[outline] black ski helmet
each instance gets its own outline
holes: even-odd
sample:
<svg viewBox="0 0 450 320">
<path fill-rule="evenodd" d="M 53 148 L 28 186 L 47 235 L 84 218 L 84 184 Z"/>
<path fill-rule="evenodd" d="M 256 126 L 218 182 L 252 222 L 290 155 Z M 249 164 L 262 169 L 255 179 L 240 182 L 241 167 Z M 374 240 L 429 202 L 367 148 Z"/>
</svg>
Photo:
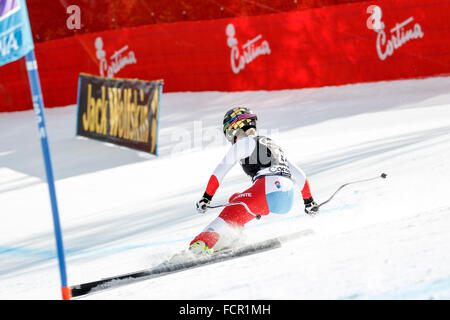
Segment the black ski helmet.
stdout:
<svg viewBox="0 0 450 320">
<path fill-rule="evenodd" d="M 227 112 L 224 117 L 223 122 L 223 132 L 226 138 L 229 142 L 234 143 L 236 139 L 240 132 L 245 131 L 249 128 L 255 128 L 256 130 L 257 116 L 249 108 L 245 107 L 235 107 Z"/>
</svg>

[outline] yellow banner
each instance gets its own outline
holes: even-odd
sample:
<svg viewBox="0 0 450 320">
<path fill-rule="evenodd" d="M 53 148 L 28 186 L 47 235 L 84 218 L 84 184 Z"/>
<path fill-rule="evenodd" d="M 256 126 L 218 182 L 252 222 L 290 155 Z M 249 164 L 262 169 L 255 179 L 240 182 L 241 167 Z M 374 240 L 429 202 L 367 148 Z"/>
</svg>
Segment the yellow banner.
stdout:
<svg viewBox="0 0 450 320">
<path fill-rule="evenodd" d="M 158 119 L 160 98 L 163 82 L 162 80 L 150 81 L 145 81 L 126 79 L 113 79 L 84 74 L 80 74 L 79 81 L 78 99 L 77 134 L 83 136 L 124 146 L 154 154 L 157 154 Z"/>
</svg>

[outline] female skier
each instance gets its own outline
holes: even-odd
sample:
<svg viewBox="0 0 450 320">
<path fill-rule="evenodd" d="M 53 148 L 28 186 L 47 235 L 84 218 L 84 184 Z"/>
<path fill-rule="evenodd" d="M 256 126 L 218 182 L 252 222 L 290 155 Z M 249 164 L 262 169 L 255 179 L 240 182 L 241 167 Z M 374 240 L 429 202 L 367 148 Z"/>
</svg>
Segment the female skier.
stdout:
<svg viewBox="0 0 450 320">
<path fill-rule="evenodd" d="M 257 116 L 247 107 L 237 107 L 230 110 L 225 114 L 223 122 L 223 131 L 226 138 L 233 146 L 216 168 L 210 178 L 203 196 L 196 205 L 198 213 L 205 213 L 215 193 L 225 176 L 234 165 L 239 161 L 245 173 L 251 177 L 253 184 L 250 188 L 240 193 L 235 193 L 229 200 L 230 205 L 226 206 L 217 218 L 213 221 L 199 234 L 190 243 L 189 251 L 195 254 L 210 254 L 231 244 L 243 228 L 245 224 L 257 217 L 265 216 L 271 213 L 286 213 L 291 210 L 294 198 L 293 181 L 300 187 L 305 206 L 305 213 L 314 214 L 318 212 L 319 207 L 312 197 L 308 181 L 303 171 L 293 163 L 287 160 L 281 148 L 267 137 L 257 135 L 256 128 Z"/>
</svg>

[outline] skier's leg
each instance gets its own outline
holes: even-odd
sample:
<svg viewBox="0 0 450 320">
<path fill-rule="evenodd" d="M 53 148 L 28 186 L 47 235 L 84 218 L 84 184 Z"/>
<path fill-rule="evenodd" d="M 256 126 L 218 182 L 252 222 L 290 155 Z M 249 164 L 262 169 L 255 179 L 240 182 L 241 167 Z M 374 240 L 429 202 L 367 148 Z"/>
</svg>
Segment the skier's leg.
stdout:
<svg viewBox="0 0 450 320">
<path fill-rule="evenodd" d="M 248 212 L 245 206 L 239 204 L 227 206 L 221 213 L 219 216 L 220 217 L 229 224 L 235 226 L 244 227 L 245 224 L 254 219 L 256 214 L 263 216 L 269 214 L 269 211 L 265 195 L 265 182 L 266 176 L 257 180 L 253 185 L 253 186 L 243 192 L 235 194 L 229 200 L 230 203 L 244 202 L 253 214 Z"/>
<path fill-rule="evenodd" d="M 211 222 L 203 231 L 192 240 L 190 244 L 192 245 L 194 243 L 198 241 L 203 241 L 210 248 L 214 247 L 218 240 L 219 240 L 220 234 L 224 232 L 224 230 L 228 227 L 225 222 L 221 219 L 217 218 Z"/>
<path fill-rule="evenodd" d="M 243 205 L 238 204 L 225 207 L 219 216 L 202 231 L 191 243 L 191 245 L 195 244 L 197 241 L 201 241 L 206 244 L 210 248 L 219 249 L 228 246 L 239 237 L 245 224 L 255 218 L 255 216 L 249 213 Z M 253 186 L 243 192 L 234 194 L 229 201 L 231 203 L 241 202 L 245 203 L 254 214 L 267 215 L 269 212 L 265 196 L 265 187 L 264 178 L 257 180 Z"/>
</svg>

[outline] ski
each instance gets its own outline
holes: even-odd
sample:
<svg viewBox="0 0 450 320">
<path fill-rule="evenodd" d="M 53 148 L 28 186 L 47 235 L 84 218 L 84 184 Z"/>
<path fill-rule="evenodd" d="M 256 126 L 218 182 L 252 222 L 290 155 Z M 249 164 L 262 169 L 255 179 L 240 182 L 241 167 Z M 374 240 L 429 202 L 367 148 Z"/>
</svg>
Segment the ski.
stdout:
<svg viewBox="0 0 450 320">
<path fill-rule="evenodd" d="M 211 255 L 206 257 L 202 257 L 197 259 L 175 264 L 163 263 L 157 267 L 146 269 L 140 271 L 114 276 L 91 282 L 75 285 L 70 287 L 72 297 L 80 297 L 92 293 L 127 284 L 133 283 L 137 281 L 147 280 L 198 267 L 205 265 L 224 261 L 236 258 L 250 255 L 281 247 L 282 243 L 291 240 L 307 235 L 312 234 L 313 230 L 307 229 L 287 235 L 274 238 L 252 244 L 245 245 L 241 247 L 233 249 L 227 249 L 218 251 Z"/>
</svg>

